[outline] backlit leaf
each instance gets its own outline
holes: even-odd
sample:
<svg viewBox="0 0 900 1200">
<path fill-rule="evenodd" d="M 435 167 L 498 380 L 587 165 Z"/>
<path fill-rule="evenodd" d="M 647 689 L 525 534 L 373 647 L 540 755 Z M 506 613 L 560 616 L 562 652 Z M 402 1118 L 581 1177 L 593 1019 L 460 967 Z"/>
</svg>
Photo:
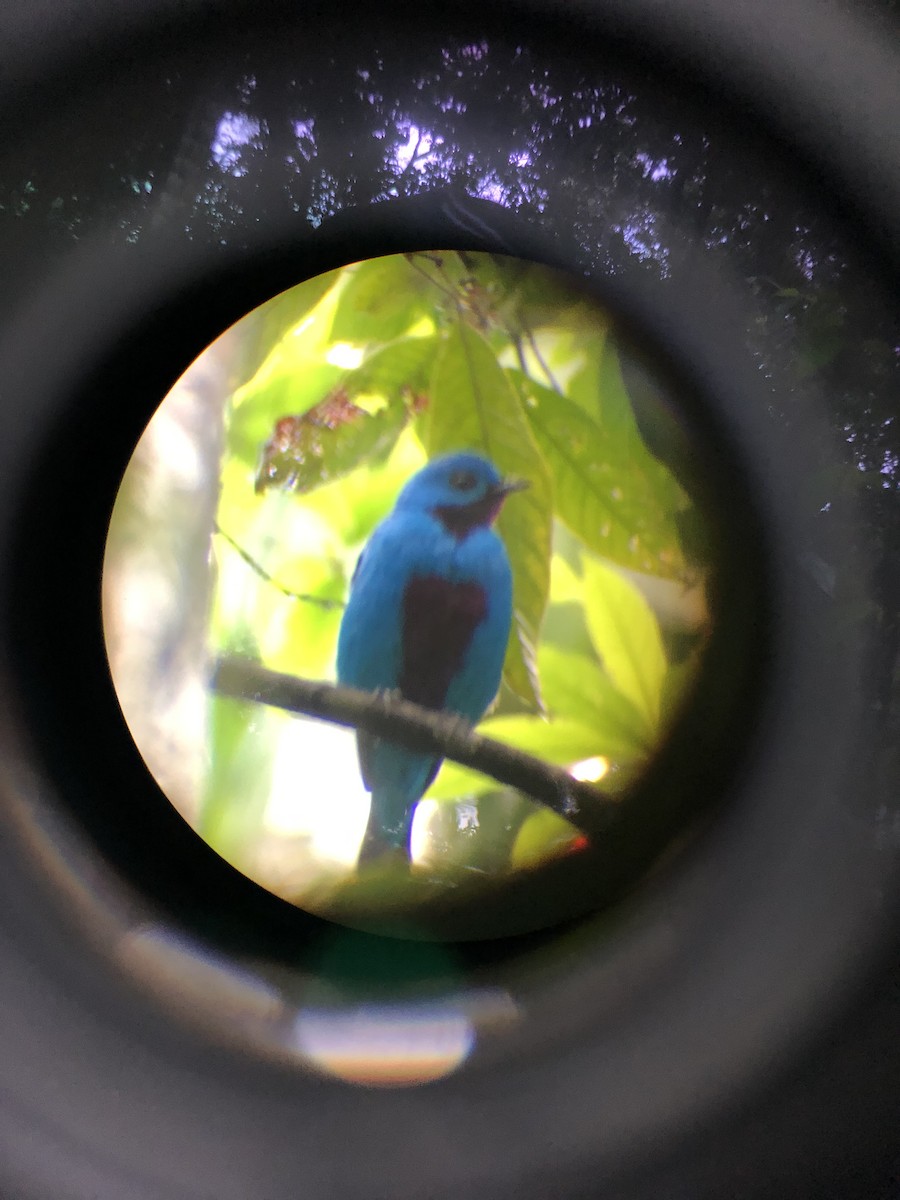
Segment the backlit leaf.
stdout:
<svg viewBox="0 0 900 1200">
<path fill-rule="evenodd" d="M 433 300 L 434 285 L 413 268 L 405 256 L 394 255 L 360 262 L 349 268 L 330 330 L 331 341 L 365 344 L 371 341 L 383 343 L 404 334 L 420 317 L 430 314 Z"/>
<path fill-rule="evenodd" d="M 456 450 L 475 450 L 490 458 L 504 475 L 529 481 L 529 488 L 508 498 L 497 524 L 509 555 L 514 580 L 514 621 L 504 667 L 504 680 L 513 691 L 533 707 L 541 706 L 536 660 L 538 636 L 548 596 L 552 521 L 552 490 L 550 474 L 524 416 L 520 402 L 486 340 L 475 330 L 462 322 L 450 329 L 436 361 L 431 390 L 432 403 L 420 419 L 422 438 L 430 457 Z"/>
<path fill-rule="evenodd" d="M 353 404 L 345 391 L 339 388 L 302 415 L 279 417 L 274 431 L 264 448 L 256 479 L 256 491 L 261 492 L 270 487 L 286 488 L 302 494 L 347 474 L 363 463 L 372 463 L 387 456 L 408 420 L 408 413 L 403 403 L 398 402 L 371 413 Z"/>
<path fill-rule="evenodd" d="M 588 724 L 570 719 L 562 719 L 548 722 L 539 716 L 523 715 L 489 717 L 478 726 L 478 732 L 560 766 L 568 766 L 591 757 L 605 756 L 608 746 L 604 744 L 602 733 Z M 498 784 L 492 778 L 445 760 L 437 777 L 427 795 L 435 799 L 456 797 L 468 794 L 475 795 L 498 788 Z"/>
<path fill-rule="evenodd" d="M 595 648 L 616 688 L 631 701 L 646 723 L 648 741 L 654 739 L 660 726 L 661 698 L 667 665 L 657 618 L 640 591 L 613 568 L 590 559 L 584 558 L 585 612 L 588 626 Z"/>
<path fill-rule="evenodd" d="M 510 855 L 510 867 L 518 869 L 536 866 L 549 859 L 587 847 L 587 839 L 575 826 L 551 809 L 544 808 L 529 816 L 519 830 Z"/>
<path fill-rule="evenodd" d="M 681 490 L 668 471 L 650 455 L 641 442 L 630 413 L 615 412 L 612 426 L 588 416 L 579 405 L 543 386 L 527 381 L 522 385 L 527 399 L 525 410 L 537 442 L 554 476 L 557 515 L 589 548 L 622 565 L 669 577 L 680 577 L 685 568 L 675 516 L 685 502 Z"/>
<path fill-rule="evenodd" d="M 591 658 L 543 644 L 538 655 L 545 701 L 554 719 L 561 717 L 576 721 L 595 730 L 603 754 L 617 761 L 638 759 L 647 755 L 651 749 L 646 720 L 639 709 L 613 682 L 610 676 Z"/>
</svg>

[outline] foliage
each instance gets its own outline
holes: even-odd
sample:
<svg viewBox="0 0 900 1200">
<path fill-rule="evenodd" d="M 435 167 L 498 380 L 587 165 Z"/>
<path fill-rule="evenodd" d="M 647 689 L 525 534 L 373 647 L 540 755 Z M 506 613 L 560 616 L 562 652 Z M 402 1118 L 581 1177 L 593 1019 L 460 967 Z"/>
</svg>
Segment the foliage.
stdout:
<svg viewBox="0 0 900 1200">
<path fill-rule="evenodd" d="M 220 575 L 211 633 L 214 652 L 247 649 L 273 669 L 314 677 L 331 677 L 341 608 L 357 554 L 405 481 L 427 458 L 456 449 L 475 449 L 530 486 L 507 503 L 498 522 L 513 568 L 515 617 L 498 701 L 482 731 L 566 767 L 578 764 L 616 789 L 652 754 L 678 701 L 678 687 L 659 620 L 636 582 L 651 576 L 677 595 L 703 580 L 679 542 L 679 519 L 693 508 L 672 472 L 647 450 L 624 385 L 608 317 L 594 302 L 547 269 L 514 260 L 446 252 L 368 260 L 305 286 L 306 305 L 273 302 L 287 318 L 277 337 L 265 309 L 247 319 L 247 337 L 265 330 L 269 348 L 235 392 L 229 406 L 218 527 L 259 564 L 255 572 L 224 537 L 215 542 Z M 443 834 L 449 854 L 494 871 L 533 863 L 579 841 L 573 826 L 483 776 L 446 762 L 427 796 L 451 816 L 431 821 Z M 252 861 L 253 845 L 244 821 L 222 821 L 236 778 L 232 769 L 210 772 L 202 829 L 228 858 Z M 247 734 L 225 700 L 213 698 L 211 762 L 237 762 Z M 296 763 L 297 790 L 318 790 L 320 805 L 329 804 L 327 776 L 311 766 L 309 746 Z M 254 757 L 252 794 L 271 789 L 274 753 Z M 491 825 L 490 852 L 477 848 L 470 832 Z M 270 719 L 262 710 L 252 717 L 256 727 Z M 277 740 L 277 713 L 266 737 Z"/>
</svg>

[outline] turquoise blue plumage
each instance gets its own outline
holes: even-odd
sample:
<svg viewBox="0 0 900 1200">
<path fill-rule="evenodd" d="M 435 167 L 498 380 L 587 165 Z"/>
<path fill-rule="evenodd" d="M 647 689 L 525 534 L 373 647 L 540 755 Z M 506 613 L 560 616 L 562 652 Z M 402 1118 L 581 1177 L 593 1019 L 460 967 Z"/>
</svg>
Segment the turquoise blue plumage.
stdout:
<svg viewBox="0 0 900 1200">
<path fill-rule="evenodd" d="M 492 525 L 507 495 L 525 484 L 505 481 L 492 463 L 475 453 L 457 453 L 432 460 L 405 484 L 390 515 L 374 530 L 357 563 L 339 633 L 337 671 L 339 682 L 365 690 L 394 692 L 417 704 L 459 715 L 474 725 L 481 718 L 498 691 L 512 617 L 512 580 L 507 551 Z M 442 760 L 359 731 L 357 739 L 361 775 L 373 799 L 359 861 L 366 861 L 392 850 L 409 854 L 409 840 L 414 808 L 436 774 Z"/>
</svg>

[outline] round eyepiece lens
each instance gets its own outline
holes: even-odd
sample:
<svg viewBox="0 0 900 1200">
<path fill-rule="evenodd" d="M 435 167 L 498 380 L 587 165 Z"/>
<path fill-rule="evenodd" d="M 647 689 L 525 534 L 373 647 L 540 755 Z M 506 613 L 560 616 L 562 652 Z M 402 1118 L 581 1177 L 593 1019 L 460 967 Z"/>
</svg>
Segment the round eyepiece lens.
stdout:
<svg viewBox="0 0 900 1200">
<path fill-rule="evenodd" d="M 621 335 L 617 321 L 575 277 L 520 259 L 439 250 L 371 259 L 308 280 L 251 312 L 204 351 L 164 399 L 133 454 L 112 515 L 104 574 L 104 621 L 112 673 L 126 722 L 151 772 L 186 821 L 230 864 L 286 901 L 340 922 L 407 936 L 489 937 L 550 923 L 590 898 L 560 900 L 570 865 L 582 881 L 601 833 L 631 799 L 695 682 L 711 632 L 712 532 L 698 495 L 696 440 L 667 381 Z M 529 892 L 517 915 L 502 898 L 511 886 Z M 543 914 L 538 895 L 545 875 L 553 894 Z"/>
</svg>

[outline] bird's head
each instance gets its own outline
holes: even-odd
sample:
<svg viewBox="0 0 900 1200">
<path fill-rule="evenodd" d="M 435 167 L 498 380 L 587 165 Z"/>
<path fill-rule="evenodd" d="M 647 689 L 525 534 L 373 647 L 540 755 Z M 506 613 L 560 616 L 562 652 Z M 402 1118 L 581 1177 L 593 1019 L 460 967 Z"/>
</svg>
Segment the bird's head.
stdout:
<svg viewBox="0 0 900 1200">
<path fill-rule="evenodd" d="M 434 459 L 409 480 L 398 498 L 397 508 L 403 510 L 429 511 L 440 519 L 449 532 L 461 538 L 477 527 L 490 525 L 498 514 L 507 495 L 528 486 L 526 481 L 505 480 L 490 461 L 475 453 L 456 453 Z"/>
</svg>

